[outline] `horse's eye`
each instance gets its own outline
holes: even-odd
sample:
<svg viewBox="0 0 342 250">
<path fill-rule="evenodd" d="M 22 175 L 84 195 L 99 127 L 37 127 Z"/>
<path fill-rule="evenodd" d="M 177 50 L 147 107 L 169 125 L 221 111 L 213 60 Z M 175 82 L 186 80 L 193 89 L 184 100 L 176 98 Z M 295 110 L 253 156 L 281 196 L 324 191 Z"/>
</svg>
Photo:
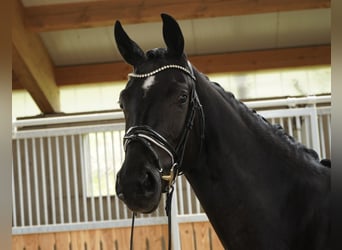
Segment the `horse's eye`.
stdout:
<svg viewBox="0 0 342 250">
<path fill-rule="evenodd" d="M 182 104 L 184 104 L 187 100 L 187 95 L 186 94 L 182 94 L 179 98 L 179 102 Z"/>
</svg>

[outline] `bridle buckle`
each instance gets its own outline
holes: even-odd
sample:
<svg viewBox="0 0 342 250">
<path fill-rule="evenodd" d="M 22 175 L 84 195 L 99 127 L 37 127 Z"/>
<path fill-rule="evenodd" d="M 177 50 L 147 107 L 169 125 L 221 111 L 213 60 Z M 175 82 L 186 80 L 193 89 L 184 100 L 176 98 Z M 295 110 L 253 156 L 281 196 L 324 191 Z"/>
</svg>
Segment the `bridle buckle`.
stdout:
<svg viewBox="0 0 342 250">
<path fill-rule="evenodd" d="M 173 185 L 175 181 L 177 175 L 175 170 L 175 167 L 179 164 L 175 163 L 174 163 L 170 170 L 169 175 L 163 175 L 162 174 L 161 179 L 168 182 L 168 185 L 169 187 Z"/>
</svg>

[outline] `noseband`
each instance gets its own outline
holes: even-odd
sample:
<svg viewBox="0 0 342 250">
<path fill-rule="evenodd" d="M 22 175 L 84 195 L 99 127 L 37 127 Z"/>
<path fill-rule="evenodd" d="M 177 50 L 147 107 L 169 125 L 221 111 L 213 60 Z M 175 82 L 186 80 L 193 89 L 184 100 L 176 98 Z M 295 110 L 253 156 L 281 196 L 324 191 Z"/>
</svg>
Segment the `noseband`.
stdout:
<svg viewBox="0 0 342 250">
<path fill-rule="evenodd" d="M 128 129 L 124 137 L 124 148 L 126 152 L 129 143 L 133 141 L 138 141 L 144 144 L 152 153 L 158 162 L 159 157 L 153 148 L 154 145 L 167 153 L 171 160 L 171 165 L 168 171 L 158 164 L 159 171 L 161 175 L 161 179 L 168 182 L 166 193 L 174 183 L 177 176 L 182 174 L 181 166 L 183 161 L 184 153 L 189 134 L 193 126 L 196 110 L 199 110 L 203 121 L 202 125 L 203 128 L 204 121 L 204 117 L 203 110 L 196 91 L 195 84 L 196 79 L 193 73 L 191 65 L 189 64 L 190 70 L 182 66 L 173 64 L 163 66 L 151 72 L 142 74 L 131 73 L 127 76 L 135 78 L 145 78 L 151 76 L 168 69 L 175 69 L 183 71 L 192 78 L 192 82 L 189 106 L 184 126 L 176 148 L 173 147 L 165 138 L 152 128 L 146 125 L 134 126 Z M 203 137 L 203 129 L 202 127 L 202 133 L 201 137 Z"/>
</svg>

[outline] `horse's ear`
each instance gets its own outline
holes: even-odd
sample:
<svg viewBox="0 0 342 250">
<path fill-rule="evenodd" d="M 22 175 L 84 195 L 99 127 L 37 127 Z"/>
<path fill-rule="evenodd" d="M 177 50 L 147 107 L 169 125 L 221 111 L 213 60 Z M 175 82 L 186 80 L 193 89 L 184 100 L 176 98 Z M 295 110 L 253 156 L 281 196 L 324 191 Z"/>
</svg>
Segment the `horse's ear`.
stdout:
<svg viewBox="0 0 342 250">
<path fill-rule="evenodd" d="M 183 54 L 184 48 L 184 40 L 183 35 L 179 26 L 177 22 L 174 18 L 167 14 L 161 14 L 161 15 L 163 23 L 163 37 L 169 53 L 177 57 L 179 57 Z"/>
<path fill-rule="evenodd" d="M 132 40 L 131 40 L 127 34 L 124 30 L 120 22 L 116 21 L 114 30 L 114 34 L 118 50 L 126 62 L 134 66 L 138 65 L 140 63 L 145 60 L 145 54 L 141 48 Z"/>
</svg>

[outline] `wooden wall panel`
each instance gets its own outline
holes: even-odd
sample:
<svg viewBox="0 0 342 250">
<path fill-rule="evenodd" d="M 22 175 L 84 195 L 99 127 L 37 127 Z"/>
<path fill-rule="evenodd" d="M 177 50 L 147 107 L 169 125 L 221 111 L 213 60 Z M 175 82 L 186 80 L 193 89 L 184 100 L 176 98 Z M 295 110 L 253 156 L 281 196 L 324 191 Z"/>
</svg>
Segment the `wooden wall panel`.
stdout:
<svg viewBox="0 0 342 250">
<path fill-rule="evenodd" d="M 38 237 L 38 245 L 39 245 L 41 249 L 50 250 L 54 250 L 56 238 L 54 233 L 48 233 L 44 234 L 39 234 Z"/>
<path fill-rule="evenodd" d="M 89 230 L 62 232 L 37 234 L 17 235 L 12 236 L 12 250 L 101 250 L 125 250 L 129 249 L 130 239 L 130 227 L 116 228 Z M 222 250 L 222 246 L 209 222 L 197 222 L 195 223 L 181 223 L 179 227 L 180 231 L 181 247 L 184 250 Z M 159 250 L 167 249 L 168 241 L 168 230 L 167 225 L 156 225 L 152 226 L 137 226 L 134 230 L 134 250 Z"/>
<path fill-rule="evenodd" d="M 195 223 L 184 223 L 180 224 L 181 249 L 185 249 L 208 250 L 219 250 L 224 249 L 217 236 L 214 230 L 209 222 L 197 222 Z"/>
</svg>

